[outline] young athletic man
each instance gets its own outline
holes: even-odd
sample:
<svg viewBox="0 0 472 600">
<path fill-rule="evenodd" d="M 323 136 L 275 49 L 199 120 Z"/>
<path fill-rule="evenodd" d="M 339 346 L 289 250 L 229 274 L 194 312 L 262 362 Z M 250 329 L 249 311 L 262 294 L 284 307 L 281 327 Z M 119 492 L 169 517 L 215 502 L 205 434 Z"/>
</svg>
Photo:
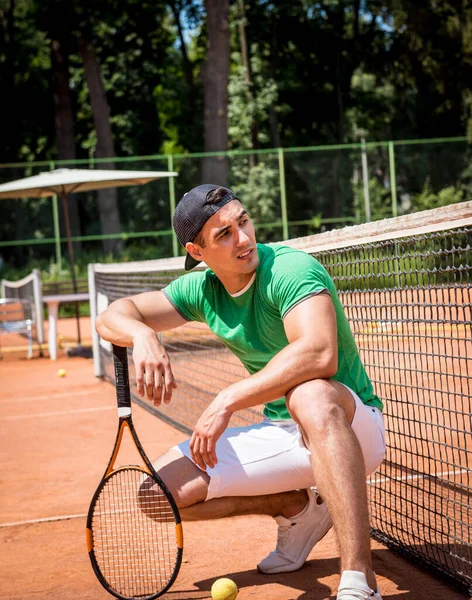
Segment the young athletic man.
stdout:
<svg viewBox="0 0 472 600">
<path fill-rule="evenodd" d="M 229 189 L 209 184 L 196 187 L 182 197 L 172 220 L 178 239 L 187 250 L 186 267 L 188 271 L 203 260 L 209 269 L 183 275 L 161 291 L 149 292 L 116 301 L 97 318 L 97 331 L 103 338 L 119 345 L 132 347 L 139 393 L 158 405 L 169 402 L 176 385 L 168 356 L 155 333 L 180 326 L 189 321 L 203 321 L 239 357 L 251 375 L 221 391 L 201 414 L 190 439 L 169 451 L 154 464 L 179 505 L 183 520 L 198 520 L 248 514 L 264 514 L 274 517 L 278 525 L 277 548 L 257 565 L 260 572 L 269 574 L 299 570 L 316 543 L 335 525 L 341 558 L 341 577 L 337 600 L 381 600 L 371 562 L 369 517 L 365 478 L 384 460 L 385 444 L 380 400 L 376 397 L 364 369 L 334 285 L 324 268 L 311 255 L 283 246 L 257 244 L 253 224 L 238 197 Z M 243 428 L 227 428 L 233 412 L 264 403 L 265 421 Z"/>
</svg>

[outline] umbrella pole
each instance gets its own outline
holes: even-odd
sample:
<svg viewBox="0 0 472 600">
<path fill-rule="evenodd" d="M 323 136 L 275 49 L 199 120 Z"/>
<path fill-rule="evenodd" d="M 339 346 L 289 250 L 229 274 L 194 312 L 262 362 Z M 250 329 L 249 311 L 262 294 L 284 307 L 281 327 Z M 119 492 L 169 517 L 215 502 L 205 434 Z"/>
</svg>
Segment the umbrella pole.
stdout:
<svg viewBox="0 0 472 600">
<path fill-rule="evenodd" d="M 78 292 L 76 277 L 75 272 L 75 261 L 72 240 L 67 199 L 67 194 L 63 193 L 61 195 L 63 203 L 63 208 L 66 230 L 67 241 L 69 257 L 71 268 L 73 287 L 73 291 L 76 295 Z M 80 321 L 79 314 L 79 307 L 78 302 L 75 303 L 76 309 L 77 332 L 78 336 L 78 345 L 80 348 L 81 344 Z"/>
</svg>

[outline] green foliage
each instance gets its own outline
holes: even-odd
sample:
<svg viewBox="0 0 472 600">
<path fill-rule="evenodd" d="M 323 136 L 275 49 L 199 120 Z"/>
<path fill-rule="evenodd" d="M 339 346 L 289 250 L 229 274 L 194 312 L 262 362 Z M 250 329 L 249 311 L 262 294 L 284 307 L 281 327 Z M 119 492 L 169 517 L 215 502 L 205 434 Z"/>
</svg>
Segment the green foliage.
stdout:
<svg viewBox="0 0 472 600">
<path fill-rule="evenodd" d="M 240 52 L 234 52 L 232 56 L 234 66 L 230 75 L 229 87 L 228 130 L 230 146 L 248 150 L 253 149 L 253 126 L 257 124 L 257 143 L 264 146 L 269 140 L 267 131 L 269 108 L 277 104 L 277 86 L 274 80 L 264 75 L 262 58 L 257 51 L 257 45 L 251 47 L 251 87 L 249 91 L 245 78 L 245 69 L 241 62 Z M 257 154 L 231 158 L 231 185 L 241 197 L 251 217 L 256 224 L 270 223 L 277 220 L 277 204 L 280 196 L 278 167 L 276 163 L 268 161 L 268 157 L 259 159 Z M 281 228 L 264 228 L 259 231 L 258 237 L 261 241 L 270 239 Z"/>
<path fill-rule="evenodd" d="M 355 142 L 359 142 L 361 132 L 369 141 L 392 139 L 391 125 L 395 115 L 395 87 L 393 83 L 379 81 L 375 74 L 366 72 L 360 66 L 353 74 L 351 82 L 352 106 L 346 110 L 346 119 L 350 133 L 350 139 Z"/>
<path fill-rule="evenodd" d="M 275 106 L 278 113 L 282 113 L 287 107 L 278 106 L 278 90 L 276 81 L 264 72 L 264 62 L 258 51 L 257 45 L 253 45 L 251 49 L 251 56 L 250 60 L 252 81 L 250 91 L 245 81 L 245 68 L 242 64 L 240 52 L 232 52 L 233 68 L 231 72 L 228 88 L 229 99 L 228 116 L 228 131 L 230 148 L 241 150 L 253 148 L 251 133 L 253 125 L 257 123 L 257 141 L 260 147 L 267 146 L 271 140 L 268 132 L 269 116 L 270 107 Z"/>
<path fill-rule="evenodd" d="M 471 42 L 472 8 L 467 2 L 425 0 L 419 4 L 410 0 L 390 0 L 385 3 L 386 13 L 391 15 L 391 43 L 389 49 L 391 60 L 383 66 L 388 79 L 395 83 L 395 98 L 396 108 L 392 126 L 408 133 L 408 137 L 439 137 L 452 135 L 452 131 L 467 131 L 467 121 L 470 117 L 470 98 L 466 95 L 470 93 L 471 69 L 470 59 L 472 48 Z"/>
<path fill-rule="evenodd" d="M 241 60 L 238 3 L 231 3 L 231 55 L 229 97 L 229 145 L 232 150 L 321 145 L 357 141 L 362 130 L 367 141 L 458 136 L 472 132 L 472 8 L 465 2 L 424 0 L 419 4 L 410 0 L 331 0 L 321 3 L 303 2 L 245 2 L 245 30 L 249 51 L 251 84 L 248 88 Z M 69 59 L 70 90 L 75 118 L 76 152 L 83 168 L 93 163 L 97 143 L 87 86 L 76 40 L 86 34 L 94 43 L 105 88 L 117 156 L 202 152 L 203 144 L 203 114 L 202 67 L 206 58 L 207 26 L 203 0 L 110 1 L 96 0 L 18 0 L 2 3 L 0 25 L 0 118 L 2 122 L 1 164 L 28 161 L 26 168 L 0 168 L 0 181 L 9 181 L 52 168 L 48 162 L 33 167 L 33 161 L 55 161 L 57 156 L 50 50 L 52 35 L 59 36 Z M 360 153 L 346 150 L 284 154 L 289 221 L 354 215 L 363 220 L 363 187 L 352 179 Z M 472 198 L 472 175 L 467 170 L 467 144 L 395 147 L 398 197 L 410 199 L 414 211 Z M 231 157 L 231 185 L 240 192 L 259 224 L 280 220 L 280 195 L 277 156 L 254 154 L 249 157 Z M 170 227 L 168 185 L 119 191 L 122 231 L 166 230 Z M 54 237 L 51 200 L 2 200 L 0 240 L 42 239 Z M 372 219 L 390 215 L 389 159 L 385 148 L 369 152 L 369 183 Z M 29 271 L 32 264 L 44 264 L 47 271 L 54 244 L 0 248 L 7 268 Z M 176 198 L 200 181 L 201 158 L 177 158 Z M 82 235 L 101 234 L 95 195 L 82 194 L 79 203 Z M 127 240 L 124 259 L 152 255 L 154 246 Z M 120 168 L 166 170 L 167 160 L 120 163 Z M 83 260 L 104 260 L 97 242 L 83 244 Z M 159 238 L 158 251 L 172 253 L 170 238 Z M 280 236 L 279 230 L 261 229 L 261 235 Z M 308 230 L 294 226 L 292 233 L 301 235 Z M 177 25 L 182 26 L 183 42 Z"/>
<path fill-rule="evenodd" d="M 285 147 L 356 140 L 355 127 L 365 130 L 368 139 L 379 139 L 457 135 L 470 130 L 472 118 L 471 66 L 472 40 L 472 9 L 464 3 L 424 1 L 419 8 L 412 0 L 365 1 L 337 0 L 322 3 L 264 2 L 246 3 L 246 29 L 253 76 L 254 106 L 236 107 L 246 93 L 233 76 L 229 107 L 244 119 L 231 124 L 231 147 L 243 149 L 249 117 L 257 120 L 259 145 L 270 145 L 275 141 L 268 120 L 269 107 L 273 107 L 277 118 L 276 126 Z M 11 126 L 11 141 L 4 135 L 2 162 L 56 158 L 50 67 L 49 32 L 54 14 L 70 56 L 71 90 L 76 112 L 76 135 L 81 158 L 93 156 L 96 142 L 82 65 L 77 51 L 76 38 L 85 30 L 92 38 L 97 52 L 110 107 L 117 154 L 142 155 L 165 151 L 202 151 L 201 65 L 205 57 L 206 31 L 204 4 L 201 0 L 175 0 L 172 4 L 178 13 L 195 86 L 189 91 L 175 15 L 167 2 L 106 2 L 47 0 L 37 4 L 31 0 L 19 0 L 13 4 L 14 45 L 10 46 L 5 17 L 0 26 L 0 76 L 8 87 L 13 76 L 14 87 L 3 98 L 18 110 L 4 110 L 4 123 Z M 242 70 L 239 52 L 237 3 L 233 3 L 231 17 L 233 55 L 231 67 L 233 75 Z"/>
<path fill-rule="evenodd" d="M 240 159 L 233 159 L 232 166 L 232 176 L 235 180 L 230 184 L 240 197 L 251 218 L 256 225 L 277 221 L 277 204 L 279 200 L 279 186 L 278 171 L 271 165 L 261 161 L 252 168 L 248 167 L 248 160 Z M 280 227 L 263 227 L 258 232 L 259 241 L 270 241 L 274 236 L 280 240 Z"/>
<path fill-rule="evenodd" d="M 412 211 L 416 212 L 440 207 L 460 202 L 464 200 L 464 190 L 458 187 L 452 185 L 442 189 L 438 193 L 434 193 L 431 189 L 429 177 L 425 183 L 423 191 L 412 198 Z"/>
<path fill-rule="evenodd" d="M 390 191 L 383 186 L 376 177 L 371 177 L 368 183 L 371 220 L 374 221 L 388 218 L 392 216 L 391 198 Z M 354 215 L 358 223 L 366 222 L 365 197 L 364 188 L 362 180 L 353 185 L 353 203 Z"/>
</svg>

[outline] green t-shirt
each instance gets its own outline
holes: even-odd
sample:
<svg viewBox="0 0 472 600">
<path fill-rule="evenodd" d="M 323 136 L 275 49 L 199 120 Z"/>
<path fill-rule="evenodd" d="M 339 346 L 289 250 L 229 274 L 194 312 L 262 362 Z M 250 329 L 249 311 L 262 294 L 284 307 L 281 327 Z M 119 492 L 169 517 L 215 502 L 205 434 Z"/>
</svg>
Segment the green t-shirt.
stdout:
<svg viewBox="0 0 472 600">
<path fill-rule="evenodd" d="M 169 300 L 186 320 L 205 322 L 214 333 L 242 362 L 250 374 L 258 372 L 280 351 L 289 343 L 284 330 L 283 318 L 297 303 L 326 290 L 331 296 L 336 312 L 338 345 L 338 370 L 333 379 L 341 382 L 356 392 L 363 402 L 383 410 L 383 404 L 374 393 L 372 385 L 362 364 L 355 341 L 334 284 L 326 270 L 315 258 L 304 252 L 285 246 L 257 244 L 260 262 L 253 283 L 241 294 L 232 297 L 210 269 L 186 274 L 171 282 L 163 291 Z M 271 419 L 290 419 L 284 397 L 264 405 L 264 414 Z"/>
</svg>

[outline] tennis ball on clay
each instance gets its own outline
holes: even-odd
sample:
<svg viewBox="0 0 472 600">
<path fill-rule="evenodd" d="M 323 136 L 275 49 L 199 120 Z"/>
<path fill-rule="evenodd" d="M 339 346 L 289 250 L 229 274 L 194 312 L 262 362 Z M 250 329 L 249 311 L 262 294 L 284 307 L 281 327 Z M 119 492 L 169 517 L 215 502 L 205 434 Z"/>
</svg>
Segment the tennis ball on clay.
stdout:
<svg viewBox="0 0 472 600">
<path fill-rule="evenodd" d="M 64 369 L 60 369 L 57 371 L 57 375 L 60 377 L 65 377 L 66 375 L 66 370 Z"/>
<path fill-rule="evenodd" d="M 238 589 L 235 583 L 231 579 L 227 578 L 220 578 L 214 582 L 211 588 L 211 596 L 213 600 L 235 600 L 238 594 Z"/>
</svg>

